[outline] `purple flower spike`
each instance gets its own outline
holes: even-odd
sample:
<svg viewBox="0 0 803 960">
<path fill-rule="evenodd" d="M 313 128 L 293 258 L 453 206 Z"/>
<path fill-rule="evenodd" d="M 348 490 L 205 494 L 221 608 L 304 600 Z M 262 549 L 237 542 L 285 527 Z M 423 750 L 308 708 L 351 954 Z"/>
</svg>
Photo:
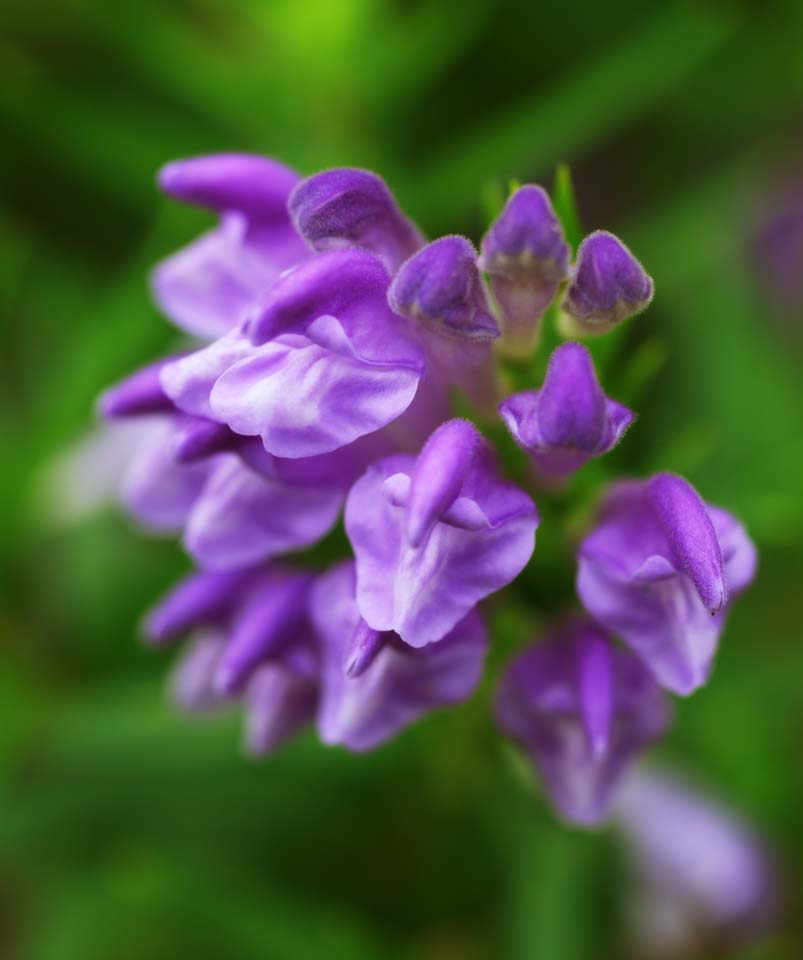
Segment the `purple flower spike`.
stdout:
<svg viewBox="0 0 803 960">
<path fill-rule="evenodd" d="M 289 211 L 297 231 L 315 251 L 326 251 L 351 246 L 361 247 L 379 255 L 392 273 L 425 242 L 415 225 L 402 214 L 391 192 L 379 176 L 361 169 L 339 168 L 324 171 L 305 179 L 294 188 L 289 200 Z"/>
<path fill-rule="evenodd" d="M 318 719 L 318 733 L 325 743 L 338 744 L 356 752 L 371 749 L 398 733 L 428 711 L 464 701 L 475 688 L 481 676 L 488 642 L 485 629 L 478 614 L 472 611 L 437 644 L 420 650 L 411 649 L 394 634 L 385 634 L 382 644 L 362 671 L 347 676 L 344 669 L 355 633 L 360 631 L 361 620 L 355 597 L 356 582 L 354 564 L 348 561 L 336 567 L 317 582 L 311 594 L 311 615 L 318 632 L 322 648 L 321 697 Z"/>
<path fill-rule="evenodd" d="M 155 298 L 168 317 L 180 327 L 195 335 L 212 338 L 224 334 L 237 325 L 243 312 L 272 284 L 283 271 L 307 258 L 310 254 L 293 228 L 286 207 L 288 197 L 298 178 L 291 170 L 269 159 L 251 155 L 224 154 L 179 161 L 167 165 L 159 174 L 159 183 L 164 191 L 179 200 L 207 207 L 220 215 L 220 224 L 190 245 L 159 264 L 153 274 L 153 289 Z"/>
<path fill-rule="evenodd" d="M 615 649 L 605 634 L 592 623 L 578 620 L 567 624 L 543 643 L 520 654 L 508 667 L 501 684 L 497 701 L 497 715 L 500 726 L 525 749 L 542 778 L 554 806 L 565 819 L 576 824 L 595 825 L 606 819 L 614 792 L 624 772 L 640 752 L 663 733 L 670 721 L 667 700 L 641 663 L 628 652 Z"/>
<path fill-rule="evenodd" d="M 490 276 L 491 288 L 501 309 L 503 334 L 502 343 L 511 353 L 529 353 L 537 341 L 542 315 L 554 298 L 560 285 L 569 275 L 570 249 L 564 238 L 562 227 L 543 188 L 535 185 L 525 185 L 516 191 L 508 200 L 501 214 L 491 226 L 482 241 L 480 265 Z"/>
<path fill-rule="evenodd" d="M 445 236 L 429 244 L 411 257 L 401 266 L 392 283 L 388 295 L 389 304 L 396 313 L 418 320 L 428 329 L 433 332 L 471 342 L 492 340 L 499 336 L 499 329 L 490 311 L 477 264 L 477 254 L 471 242 L 462 236 Z"/>
<path fill-rule="evenodd" d="M 662 473 L 645 482 L 621 484 L 613 488 L 604 505 L 601 521 L 580 545 L 577 591 L 588 612 L 601 624 L 624 639 L 665 688 L 686 696 L 707 681 L 730 599 L 747 586 L 754 576 L 756 552 L 743 527 L 728 512 L 704 503 L 694 489 L 681 477 Z"/>
<path fill-rule="evenodd" d="M 730 949 L 768 931 L 778 908 L 778 879 L 769 854 L 748 824 L 678 779 L 661 773 L 636 772 L 627 780 L 616 799 L 614 818 L 627 844 L 632 873 L 630 914 L 636 955 L 675 958 L 730 955 Z"/>
<path fill-rule="evenodd" d="M 582 344 L 571 342 L 559 346 L 550 358 L 544 383 L 540 390 L 520 392 L 509 397 L 500 405 L 500 414 L 517 443 L 530 454 L 541 472 L 556 476 L 572 473 L 590 459 L 608 452 L 617 444 L 634 419 L 634 415 L 628 408 L 606 397 L 598 382 L 590 353 Z"/>
<path fill-rule="evenodd" d="M 572 280 L 561 307 L 569 330 L 584 335 L 605 333 L 618 323 L 643 311 L 653 299 L 654 283 L 627 247 L 614 235 L 605 231 L 596 231 L 585 238 L 579 247 Z"/>
<path fill-rule="evenodd" d="M 394 630 L 408 644 L 417 648 L 441 640 L 481 599 L 502 588 L 519 574 L 531 556 L 539 516 L 531 499 L 518 488 L 499 479 L 489 449 L 471 423 L 450 420 L 433 434 L 418 459 L 404 455 L 389 457 L 375 463 L 353 486 L 346 504 L 345 527 L 356 556 L 359 611 L 369 626 L 378 631 Z"/>
</svg>

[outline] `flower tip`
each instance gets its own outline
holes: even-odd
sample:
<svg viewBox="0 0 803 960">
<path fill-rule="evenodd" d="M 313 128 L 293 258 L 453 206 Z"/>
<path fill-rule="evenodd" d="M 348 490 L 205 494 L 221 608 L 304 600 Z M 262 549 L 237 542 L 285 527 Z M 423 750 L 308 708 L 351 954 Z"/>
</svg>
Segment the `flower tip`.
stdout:
<svg viewBox="0 0 803 960">
<path fill-rule="evenodd" d="M 401 212 L 391 192 L 380 176 L 368 171 L 355 168 L 335 168 L 312 175 L 296 185 L 289 198 L 288 210 L 297 232 L 313 250 L 323 251 L 355 246 L 370 250 L 382 257 L 393 270 L 423 244 L 423 239 L 415 226 Z"/>
<path fill-rule="evenodd" d="M 519 272 L 534 273 L 557 284 L 568 275 L 570 251 L 563 234 L 563 230 L 545 190 L 537 185 L 524 185 L 511 195 L 502 212 L 486 233 L 481 244 L 480 265 L 489 272 L 506 274 Z"/>
</svg>

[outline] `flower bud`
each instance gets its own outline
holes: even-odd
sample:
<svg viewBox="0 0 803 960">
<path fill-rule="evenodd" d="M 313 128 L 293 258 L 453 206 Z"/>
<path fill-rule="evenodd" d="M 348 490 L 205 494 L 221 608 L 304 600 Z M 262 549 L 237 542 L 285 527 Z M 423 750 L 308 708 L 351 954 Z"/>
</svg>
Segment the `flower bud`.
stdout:
<svg viewBox="0 0 803 960">
<path fill-rule="evenodd" d="M 568 277 L 570 251 L 546 191 L 536 185 L 525 185 L 512 195 L 498 218 L 491 226 L 482 241 L 480 265 L 490 276 L 491 288 L 501 311 L 502 331 L 502 344 L 511 353 L 529 353 L 536 343 L 543 314 L 555 296 L 560 285 Z"/>
<path fill-rule="evenodd" d="M 429 244 L 405 262 L 398 271 L 389 289 L 388 300 L 392 309 L 398 314 L 418 320 L 427 329 L 440 335 L 470 342 L 487 341 L 498 337 L 499 329 L 491 313 L 476 261 L 476 252 L 472 244 L 463 237 L 454 235 L 441 238 Z"/>
<path fill-rule="evenodd" d="M 615 446 L 634 419 L 634 414 L 627 408 L 606 396 L 599 385 L 590 353 L 582 344 L 571 342 L 559 346 L 550 358 L 545 379 L 540 390 L 520 392 L 509 397 L 500 405 L 500 414 L 517 443 L 530 454 L 541 472 L 554 476 L 565 476 L 575 471 L 591 458 L 605 454 Z"/>
<path fill-rule="evenodd" d="M 605 231 L 596 231 L 585 238 L 579 248 L 571 282 L 562 304 L 564 330 L 569 335 L 593 335 L 605 333 L 623 320 L 642 312 L 652 300 L 654 289 L 653 282 L 627 247 L 614 235 Z"/>
</svg>

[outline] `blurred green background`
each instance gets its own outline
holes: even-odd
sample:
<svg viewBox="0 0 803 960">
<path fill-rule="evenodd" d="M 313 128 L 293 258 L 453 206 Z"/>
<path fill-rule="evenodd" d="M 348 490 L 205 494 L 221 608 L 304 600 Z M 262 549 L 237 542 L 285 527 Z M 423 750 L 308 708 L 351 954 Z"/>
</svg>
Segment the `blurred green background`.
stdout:
<svg viewBox="0 0 803 960">
<path fill-rule="evenodd" d="M 429 718 L 373 755 L 355 757 L 302 738 L 265 762 L 241 757 L 237 717 L 190 723 L 164 703 L 163 679 L 171 655 L 144 651 L 135 633 L 140 612 L 188 565 L 174 544 L 144 539 L 112 509 L 65 523 L 53 498 L 52 461 L 89 428 L 99 388 L 167 347 L 173 334 L 148 301 L 148 265 L 193 236 L 209 219 L 157 196 L 154 171 L 172 157 L 234 149 L 269 153 L 307 173 L 338 163 L 376 168 L 429 235 L 461 231 L 478 240 L 510 177 L 550 184 L 557 163 L 571 164 L 584 227 L 619 231 L 656 279 L 656 304 L 607 350 L 607 392 L 637 405 L 641 420 L 611 465 L 616 470 L 684 472 L 708 498 L 739 513 L 760 545 L 761 571 L 755 587 L 736 604 L 710 687 L 677 706 L 676 726 L 658 754 L 692 773 L 754 822 L 780 853 L 788 907 L 776 933 L 732 956 L 757 960 L 803 957 L 801 921 L 803 759 L 802 422 L 803 296 L 779 299 L 759 265 L 755 234 L 803 174 L 803 3 L 785 2 L 574 3 L 399 0 L 141 0 L 123 6 L 97 0 L 5 0 L 0 13 L 0 116 L 3 126 L 0 291 L 1 580 L 0 621 L 0 958 L 32 960 L 127 960 L 131 958 L 367 958 L 583 960 L 624 957 L 621 866 L 610 836 L 567 832 L 520 782 L 486 718 L 488 689 L 463 708 Z M 546 530 L 531 573 L 548 586 L 554 547 Z M 500 611 L 497 630 L 516 633 L 515 614 Z"/>
</svg>

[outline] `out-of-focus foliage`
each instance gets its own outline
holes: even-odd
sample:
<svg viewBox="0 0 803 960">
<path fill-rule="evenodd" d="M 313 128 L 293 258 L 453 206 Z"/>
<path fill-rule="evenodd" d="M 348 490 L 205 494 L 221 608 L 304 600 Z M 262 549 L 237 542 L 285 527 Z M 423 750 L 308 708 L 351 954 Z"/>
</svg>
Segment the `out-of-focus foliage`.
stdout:
<svg viewBox="0 0 803 960">
<path fill-rule="evenodd" d="M 270 153 L 306 172 L 343 163 L 379 170 L 430 235 L 461 230 L 476 239 L 511 178 L 550 184 L 558 163 L 571 164 L 583 227 L 619 231 L 656 279 L 656 301 L 648 313 L 595 347 L 608 393 L 638 408 L 641 420 L 608 463 L 590 465 L 582 483 L 596 483 L 609 472 L 669 468 L 687 474 L 705 496 L 743 516 L 762 552 L 759 582 L 735 608 L 710 687 L 678 706 L 675 730 L 660 753 L 710 784 L 759 824 L 782 856 L 790 906 L 800 899 L 803 844 L 799 826 L 803 743 L 803 558 L 803 411 L 800 398 L 803 323 L 761 286 L 746 251 L 762 201 L 803 159 L 803 6 L 796 0 L 551 5 L 497 0 L 269 0 L 142 0 L 124 6 L 95 0 L 5 1 L 0 12 L 0 103 L 3 198 L 0 214 L 2 598 L 0 608 L 0 956 L 35 960 L 208 957 L 578 960 L 622 956 L 621 867 L 610 837 L 564 831 L 519 781 L 487 718 L 490 684 L 466 707 L 430 718 L 376 754 L 355 758 L 304 739 L 258 765 L 239 757 L 234 719 L 193 724 L 172 714 L 161 697 L 166 656 L 143 651 L 136 638 L 137 616 L 187 564 L 173 545 L 144 540 L 113 512 L 67 524 L 57 507 L 52 462 L 86 428 L 98 388 L 167 346 L 172 333 L 147 300 L 147 265 L 197 232 L 206 218 L 160 199 L 152 186 L 156 167 L 173 157 L 233 148 Z M 572 552 L 545 520 L 525 585 L 544 612 L 567 602 L 573 573 Z M 775 935 L 735 957 L 765 959 L 803 956 L 800 912 L 791 909 Z M 497 610 L 492 667 L 537 628 L 522 608 Z M 564 173 L 559 191 L 565 215 L 569 196 Z"/>
</svg>

